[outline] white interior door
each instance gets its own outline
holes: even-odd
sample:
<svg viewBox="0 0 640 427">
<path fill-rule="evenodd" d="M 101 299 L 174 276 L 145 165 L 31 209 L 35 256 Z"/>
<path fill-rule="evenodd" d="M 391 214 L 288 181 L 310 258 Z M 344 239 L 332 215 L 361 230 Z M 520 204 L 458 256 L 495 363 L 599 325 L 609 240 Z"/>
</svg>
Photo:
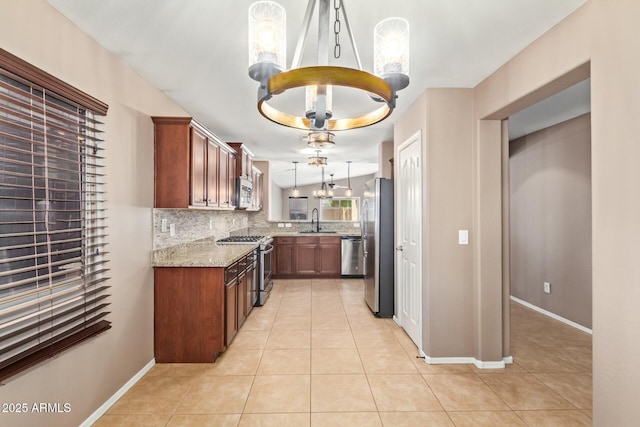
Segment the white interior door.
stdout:
<svg viewBox="0 0 640 427">
<path fill-rule="evenodd" d="M 396 234 L 397 238 L 396 257 L 396 266 L 398 289 L 398 321 L 421 351 L 422 349 L 422 213 L 422 183 L 421 132 L 418 132 L 401 145 L 398 150 L 399 167 L 398 194 L 398 217 Z"/>
</svg>

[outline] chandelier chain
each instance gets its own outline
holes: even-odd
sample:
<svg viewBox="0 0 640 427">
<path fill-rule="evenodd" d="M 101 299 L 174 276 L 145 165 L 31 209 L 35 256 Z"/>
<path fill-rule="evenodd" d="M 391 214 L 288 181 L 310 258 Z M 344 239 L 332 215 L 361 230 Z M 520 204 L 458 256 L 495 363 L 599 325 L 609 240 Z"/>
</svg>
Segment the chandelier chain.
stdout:
<svg viewBox="0 0 640 427">
<path fill-rule="evenodd" d="M 334 0 L 335 17 L 334 26 L 335 43 L 334 50 L 334 58 L 340 58 L 341 52 L 341 47 L 339 38 L 339 34 L 341 30 L 340 9 L 342 4 L 342 0 Z"/>
</svg>

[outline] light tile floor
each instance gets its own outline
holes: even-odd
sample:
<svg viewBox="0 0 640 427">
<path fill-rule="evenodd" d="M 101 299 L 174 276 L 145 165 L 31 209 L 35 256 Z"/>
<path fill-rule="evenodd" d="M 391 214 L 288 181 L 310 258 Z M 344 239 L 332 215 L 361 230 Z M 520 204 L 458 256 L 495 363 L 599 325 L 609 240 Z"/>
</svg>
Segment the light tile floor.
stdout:
<svg viewBox="0 0 640 427">
<path fill-rule="evenodd" d="M 157 364 L 99 419 L 95 426 L 349 426 L 591 426 L 592 391 L 591 336 L 514 303 L 511 307 L 512 352 L 515 363 L 502 370 L 480 370 L 471 365 L 429 365 L 418 359 L 415 345 L 392 320 L 374 318 L 364 303 L 361 280 L 277 280 L 266 306 L 254 309 L 228 350 L 213 364 Z"/>
</svg>

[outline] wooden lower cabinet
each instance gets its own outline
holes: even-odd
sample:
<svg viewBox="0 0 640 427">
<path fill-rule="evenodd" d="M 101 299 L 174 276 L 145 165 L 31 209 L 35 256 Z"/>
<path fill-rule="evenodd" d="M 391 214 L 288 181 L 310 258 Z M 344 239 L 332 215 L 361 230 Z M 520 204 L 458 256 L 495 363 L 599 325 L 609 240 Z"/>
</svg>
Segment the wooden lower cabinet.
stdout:
<svg viewBox="0 0 640 427">
<path fill-rule="evenodd" d="M 274 270 L 272 274 L 275 276 L 289 276 L 294 274 L 294 237 L 276 237 L 274 240 L 274 244 L 275 248 L 273 253 L 275 254 Z"/>
<path fill-rule="evenodd" d="M 225 285 L 225 331 L 224 340 L 225 346 L 229 345 L 237 333 L 238 329 L 238 320 L 237 322 L 238 314 L 237 304 L 238 296 L 238 284 L 237 279 L 234 279 Z"/>
<path fill-rule="evenodd" d="M 326 238 L 320 238 L 318 247 L 319 261 L 318 270 L 321 274 L 334 277 L 340 276 L 342 272 L 341 265 L 342 260 L 341 255 L 341 238 L 331 237 Z"/>
<path fill-rule="evenodd" d="M 316 263 L 317 259 L 317 242 L 311 242 L 307 241 L 316 238 L 308 238 L 305 237 L 296 239 L 295 252 L 295 275 L 316 275 L 317 273 Z"/>
<path fill-rule="evenodd" d="M 246 319 L 248 313 L 247 290 L 247 272 L 245 271 L 239 275 L 237 281 L 238 285 L 237 300 L 237 328 L 239 329 L 243 324 Z"/>
<path fill-rule="evenodd" d="M 255 261 L 257 253 L 253 252 L 227 268 L 217 267 L 155 267 L 154 272 L 154 355 L 157 363 L 203 363 L 214 362 L 220 354 L 229 346 L 251 311 L 257 298 Z"/>
<path fill-rule="evenodd" d="M 275 242 L 276 264 L 274 276 L 279 277 L 339 277 L 341 273 L 341 238 L 337 236 L 301 236 L 297 237 L 276 237 Z"/>
<path fill-rule="evenodd" d="M 225 348 L 225 295 L 224 268 L 174 267 L 163 267 L 154 269 L 154 288 L 155 292 L 154 303 L 154 351 L 156 363 L 200 363 L 213 362 Z"/>
</svg>

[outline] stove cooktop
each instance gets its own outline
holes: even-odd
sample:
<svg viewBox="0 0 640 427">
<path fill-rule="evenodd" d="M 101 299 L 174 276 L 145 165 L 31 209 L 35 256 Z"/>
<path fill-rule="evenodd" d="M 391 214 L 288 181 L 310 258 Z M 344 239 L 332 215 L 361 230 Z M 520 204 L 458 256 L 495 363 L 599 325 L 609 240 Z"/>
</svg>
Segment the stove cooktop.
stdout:
<svg viewBox="0 0 640 427">
<path fill-rule="evenodd" d="M 231 236 L 221 239 L 217 240 L 216 243 L 223 244 L 240 244 L 255 243 L 259 243 L 265 239 L 265 236 L 253 235 L 242 235 L 238 236 Z"/>
</svg>

